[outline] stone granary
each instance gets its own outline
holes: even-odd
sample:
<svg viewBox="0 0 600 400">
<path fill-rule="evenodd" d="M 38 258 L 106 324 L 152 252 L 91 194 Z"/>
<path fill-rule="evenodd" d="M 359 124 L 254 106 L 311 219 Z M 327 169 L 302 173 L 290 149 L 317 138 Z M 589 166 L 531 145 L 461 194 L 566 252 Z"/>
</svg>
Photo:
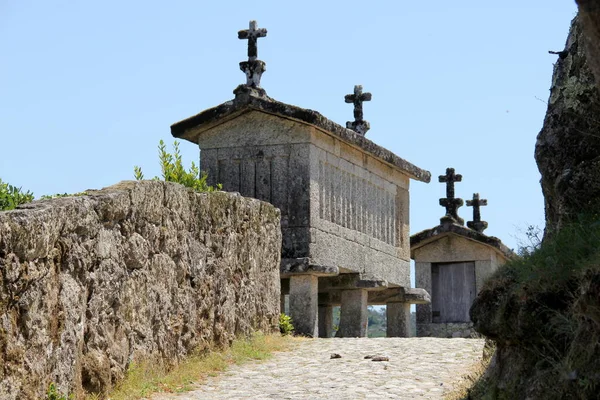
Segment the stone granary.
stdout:
<svg viewBox="0 0 600 400">
<path fill-rule="evenodd" d="M 267 35 L 266 29 L 257 29 L 256 22 L 252 21 L 248 30 L 239 32 L 239 39 L 248 39 L 248 60 L 239 64 L 248 81 L 234 89 L 235 98 L 175 124 L 170 128 L 173 136 L 197 143 L 201 151 L 200 164 L 202 170 L 208 172 L 209 184 L 222 184 L 223 190 L 236 192 L 270 202 L 281 210 L 281 225 L 283 237 L 281 267 L 282 295 L 289 295 L 290 313 L 297 332 L 310 336 L 330 337 L 332 333 L 332 306 L 341 304 L 341 321 L 338 333 L 342 336 L 367 336 L 367 304 L 388 304 L 388 335 L 393 336 L 407 336 L 410 303 L 429 301 L 425 291 L 410 289 L 409 270 L 410 255 L 409 240 L 409 184 L 411 179 L 429 183 L 430 174 L 365 138 L 370 123 L 363 120 L 362 103 L 372 97 L 356 85 L 354 94 L 346 96 L 346 102 L 354 104 L 355 121 L 349 122 L 345 128 L 327 119 L 317 112 L 282 103 L 270 98 L 260 86 L 261 75 L 265 70 L 265 63 L 257 58 L 257 39 Z"/>
<path fill-rule="evenodd" d="M 469 314 L 469 310 L 477 294 L 481 289 L 484 281 L 501 265 L 514 256 L 513 252 L 506 247 L 498 238 L 488 236 L 482 233 L 487 227 L 487 222 L 481 220 L 480 207 L 487 205 L 487 200 L 479 198 L 479 194 L 473 194 L 473 199 L 467 201 L 467 206 L 473 206 L 473 221 L 468 221 L 465 228 L 464 222 L 458 215 L 458 208 L 463 205 L 463 200 L 454 196 L 454 183 L 462 181 L 462 176 L 455 173 L 454 169 L 448 168 L 445 175 L 439 176 L 439 181 L 446 183 L 446 198 L 440 199 L 440 204 L 446 208 L 446 215 L 440 219 L 440 225 L 411 236 L 411 258 L 415 260 L 416 286 L 424 289 L 431 294 L 431 303 L 417 305 L 417 336 L 454 337 L 470 337 L 473 332 Z"/>
</svg>

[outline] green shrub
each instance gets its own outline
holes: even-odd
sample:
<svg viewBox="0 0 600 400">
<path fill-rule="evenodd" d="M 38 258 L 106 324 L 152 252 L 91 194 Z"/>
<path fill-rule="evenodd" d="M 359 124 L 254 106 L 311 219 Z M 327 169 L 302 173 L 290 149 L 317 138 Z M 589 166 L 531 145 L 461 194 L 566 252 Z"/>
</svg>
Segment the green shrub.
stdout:
<svg viewBox="0 0 600 400">
<path fill-rule="evenodd" d="M 69 400 L 73 398 L 70 394 L 68 397 L 60 393 L 56 387 L 55 383 L 50 383 L 49 387 L 46 394 L 46 400 Z"/>
<path fill-rule="evenodd" d="M 294 326 L 293 326 L 291 317 L 283 313 L 281 313 L 279 319 L 279 325 L 281 334 L 285 336 L 287 335 L 291 335 L 292 334 L 294 330 Z"/>
<path fill-rule="evenodd" d="M 207 173 L 199 170 L 199 168 L 193 161 L 188 172 L 184 167 L 179 147 L 179 142 L 175 141 L 173 145 L 174 150 L 172 154 L 167 152 L 165 142 L 160 139 L 159 146 L 159 159 L 161 167 L 162 177 L 163 181 L 179 183 L 198 192 L 210 192 L 215 190 L 219 190 L 223 187 L 220 184 L 215 187 L 211 186 L 206 183 L 207 179 Z M 144 174 L 139 166 L 134 166 L 134 176 L 136 180 L 144 180 Z M 160 177 L 154 177 L 153 180 L 160 180 Z"/>
<path fill-rule="evenodd" d="M 600 215 L 593 214 L 580 216 L 546 238 L 538 246 L 534 240 L 533 245 L 518 258 L 504 265 L 488 280 L 471 310 L 477 329 L 481 329 L 508 348 L 507 343 L 520 349 L 519 358 L 512 357 L 512 364 L 502 378 L 502 387 L 489 383 L 483 392 L 489 394 L 496 390 L 507 398 L 518 398 L 535 383 L 536 396 L 530 397 L 549 399 L 596 399 L 600 383 L 600 268 Z M 473 399 L 485 398 L 471 393 Z"/>
<path fill-rule="evenodd" d="M 30 191 L 24 192 L 21 189 L 4 182 L 0 178 L 0 211 L 11 210 L 15 208 L 19 205 L 33 201 L 34 195 Z"/>
<path fill-rule="evenodd" d="M 521 257 L 508 263 L 501 268 L 497 272 L 490 280 L 508 278 L 514 280 L 516 284 L 512 289 L 518 291 L 524 290 L 532 292 L 552 291 L 563 287 L 568 282 L 579 279 L 590 269 L 596 270 L 600 265 L 600 218 L 595 215 L 581 216 L 574 222 L 565 225 L 551 237 L 521 252 Z M 539 233 L 534 235 L 539 238 Z"/>
</svg>

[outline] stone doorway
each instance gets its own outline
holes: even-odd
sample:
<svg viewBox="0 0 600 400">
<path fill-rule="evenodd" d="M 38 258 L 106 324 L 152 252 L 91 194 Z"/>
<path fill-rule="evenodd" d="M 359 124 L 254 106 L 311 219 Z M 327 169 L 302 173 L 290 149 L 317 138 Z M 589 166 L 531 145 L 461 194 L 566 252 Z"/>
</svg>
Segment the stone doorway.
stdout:
<svg viewBox="0 0 600 400">
<path fill-rule="evenodd" d="M 459 323 L 470 322 L 469 310 L 476 296 L 475 262 L 462 262 L 460 263 L 436 263 L 432 264 L 431 276 L 432 290 L 432 323 Z"/>
</svg>

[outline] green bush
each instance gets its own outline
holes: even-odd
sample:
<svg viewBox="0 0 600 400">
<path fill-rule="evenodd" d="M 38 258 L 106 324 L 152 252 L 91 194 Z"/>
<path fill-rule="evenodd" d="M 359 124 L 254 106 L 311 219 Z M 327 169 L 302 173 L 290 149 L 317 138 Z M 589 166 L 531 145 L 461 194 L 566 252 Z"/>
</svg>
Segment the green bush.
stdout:
<svg viewBox="0 0 600 400">
<path fill-rule="evenodd" d="M 56 387 L 55 383 L 50 383 L 46 396 L 46 400 L 69 400 L 73 398 L 72 395 L 66 396 L 60 393 Z"/>
<path fill-rule="evenodd" d="M 0 211 L 13 210 L 16 206 L 33 201 L 34 195 L 30 191 L 24 192 L 21 189 L 4 182 L 0 178 Z"/>
<path fill-rule="evenodd" d="M 184 167 L 179 147 L 179 142 L 175 141 L 173 145 L 174 150 L 172 154 L 167 152 L 165 142 L 160 139 L 159 146 L 159 159 L 161 167 L 162 177 L 163 181 L 179 183 L 198 192 L 210 192 L 215 190 L 219 190 L 222 188 L 220 184 L 215 187 L 211 186 L 206 183 L 207 179 L 207 175 L 205 171 L 200 171 L 198 166 L 193 161 L 188 172 Z M 144 174 L 139 166 L 134 166 L 134 175 L 136 180 L 144 180 Z M 154 177 L 153 180 L 160 180 L 160 177 Z"/>
<path fill-rule="evenodd" d="M 533 245 L 518 258 L 502 266 L 485 284 L 471 310 L 477 328 L 507 348 L 519 348 L 519 357 L 513 356 L 511 365 L 502 379 L 501 387 L 488 382 L 481 386 L 482 396 L 471 393 L 473 399 L 480 399 L 496 390 L 503 395 L 496 398 L 518 398 L 535 384 L 537 395 L 530 398 L 559 399 L 596 399 L 600 384 L 600 269 L 600 218 L 597 214 L 581 216 L 562 226 L 560 230 L 547 237 L 539 244 L 533 241 Z M 494 373 L 486 375 L 494 377 Z"/>
<path fill-rule="evenodd" d="M 600 218 L 595 215 L 579 216 L 577 221 L 566 224 L 560 230 L 551 237 L 521 252 L 521 257 L 508 263 L 498 270 L 490 283 L 496 278 L 511 278 L 516 283 L 511 290 L 533 292 L 552 291 L 564 287 L 566 283 L 579 279 L 590 269 L 597 270 L 600 265 Z M 534 235 L 539 238 L 539 233 Z"/>
<path fill-rule="evenodd" d="M 279 319 L 279 325 L 281 334 L 285 336 L 287 335 L 291 335 L 292 334 L 294 330 L 294 326 L 293 326 L 291 317 L 283 313 L 281 313 Z"/>
</svg>

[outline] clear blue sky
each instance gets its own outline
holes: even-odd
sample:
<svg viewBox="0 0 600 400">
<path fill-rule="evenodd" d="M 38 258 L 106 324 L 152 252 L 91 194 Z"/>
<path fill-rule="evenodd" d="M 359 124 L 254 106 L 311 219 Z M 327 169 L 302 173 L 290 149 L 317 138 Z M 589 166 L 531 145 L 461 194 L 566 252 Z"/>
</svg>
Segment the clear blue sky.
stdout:
<svg viewBox="0 0 600 400">
<path fill-rule="evenodd" d="M 246 42 L 237 39 L 237 30 L 245 29 L 252 18 L 268 30 L 268 37 L 259 41 L 259 57 L 268 64 L 262 83 L 268 94 L 277 100 L 316 110 L 341 125 L 352 118 L 352 106 L 343 101 L 357 83 L 373 94 L 373 101 L 365 105 L 365 117 L 371 124 L 370 139 L 433 174 L 432 183 L 411 183 L 411 233 L 435 226 L 444 212 L 437 199 L 444 196 L 444 186 L 436 181 L 449 165 L 463 175 L 463 183 L 456 186 L 457 195 L 467 200 L 476 191 L 490 203 L 481 213 L 491 226 L 485 233 L 499 237 L 513 249 L 527 224 L 543 225 L 543 204 L 537 168 L 533 156 L 536 136 L 542 126 L 555 58 L 547 50 L 562 50 L 576 7 L 572 0 L 440 1 L 256 1 L 54 1 L 0 0 L 0 130 L 1 134 L 0 179 L 42 195 L 104 187 L 132 177 L 133 165 L 141 165 L 147 177 L 159 174 L 156 147 L 160 138 L 172 143 L 169 125 L 232 98 L 232 90 L 245 79 L 237 64 L 246 59 Z M 187 162 L 198 159 L 197 147 L 187 142 L 181 145 Z M 467 221 L 471 216 L 471 208 L 462 207 L 459 214 Z"/>
</svg>

